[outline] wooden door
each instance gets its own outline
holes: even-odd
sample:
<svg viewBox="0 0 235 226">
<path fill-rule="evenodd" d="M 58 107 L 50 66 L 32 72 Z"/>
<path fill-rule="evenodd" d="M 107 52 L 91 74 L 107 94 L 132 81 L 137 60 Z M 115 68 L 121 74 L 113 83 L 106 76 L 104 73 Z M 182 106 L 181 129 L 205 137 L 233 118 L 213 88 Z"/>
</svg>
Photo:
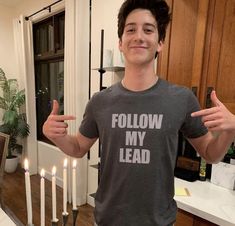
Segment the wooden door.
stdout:
<svg viewBox="0 0 235 226">
<path fill-rule="evenodd" d="M 200 91 L 204 49 L 206 33 L 206 27 L 208 14 L 209 0 L 179 0 L 175 1 L 171 0 L 167 0 L 172 12 L 172 21 L 168 29 L 163 51 L 160 53 L 158 61 L 157 74 L 169 81 L 173 83 L 186 86 L 190 88 L 194 87 L 197 88 L 196 94 L 198 95 Z"/>
<path fill-rule="evenodd" d="M 204 106 L 208 105 L 208 101 L 206 101 L 206 97 L 210 95 L 206 94 L 213 88 L 216 90 L 218 98 L 222 101 L 233 114 L 235 114 L 235 0 L 210 0 L 208 23 L 207 33 L 205 47 L 206 45 L 205 51 L 203 72 L 202 83 L 203 85 L 201 91 L 200 97 L 200 101 Z"/>
</svg>

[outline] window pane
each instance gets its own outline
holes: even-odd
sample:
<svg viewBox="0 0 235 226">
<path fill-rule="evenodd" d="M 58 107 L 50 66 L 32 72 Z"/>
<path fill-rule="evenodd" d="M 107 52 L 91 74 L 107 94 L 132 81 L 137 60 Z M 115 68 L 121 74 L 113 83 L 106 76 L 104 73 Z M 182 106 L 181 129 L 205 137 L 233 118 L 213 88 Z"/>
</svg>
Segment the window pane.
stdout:
<svg viewBox="0 0 235 226">
<path fill-rule="evenodd" d="M 53 51 L 54 49 L 54 34 L 53 29 L 54 29 L 52 25 L 49 25 L 48 28 L 48 49 L 49 51 Z"/>
<path fill-rule="evenodd" d="M 65 23 L 65 19 L 64 15 L 62 16 L 60 16 L 59 19 L 59 49 L 64 49 L 64 35 Z"/>
<path fill-rule="evenodd" d="M 36 64 L 35 70 L 36 72 L 35 77 L 36 75 L 36 97 L 37 119 L 37 128 L 38 140 L 44 140 L 44 137 L 42 133 L 42 125 L 46 120 L 51 111 L 52 106 L 52 102 L 54 99 L 58 101 L 60 106 L 59 110 L 59 114 L 64 114 L 64 64 L 63 60 L 55 62 L 44 62 Z"/>
<path fill-rule="evenodd" d="M 35 25 L 34 30 L 34 44 L 35 54 L 37 55 L 41 55 L 49 52 L 54 50 L 54 33 L 53 29 L 52 19 L 48 20 L 46 22 Z"/>
</svg>

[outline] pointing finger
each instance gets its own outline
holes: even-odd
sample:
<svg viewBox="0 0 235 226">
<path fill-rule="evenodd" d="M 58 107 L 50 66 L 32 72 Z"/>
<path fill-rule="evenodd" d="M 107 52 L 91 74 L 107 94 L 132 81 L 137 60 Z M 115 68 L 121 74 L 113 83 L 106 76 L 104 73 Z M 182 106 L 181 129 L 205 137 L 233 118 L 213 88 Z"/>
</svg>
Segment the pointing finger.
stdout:
<svg viewBox="0 0 235 226">
<path fill-rule="evenodd" d="M 52 115 L 50 116 L 52 119 L 52 116 L 54 120 L 60 122 L 69 121 L 70 120 L 74 120 L 77 118 L 75 116 L 71 115 Z"/>
<path fill-rule="evenodd" d="M 201 110 L 191 113 L 191 116 L 194 117 L 204 116 L 215 113 L 218 111 L 216 107 L 212 107 L 214 108 L 210 108 Z"/>
</svg>

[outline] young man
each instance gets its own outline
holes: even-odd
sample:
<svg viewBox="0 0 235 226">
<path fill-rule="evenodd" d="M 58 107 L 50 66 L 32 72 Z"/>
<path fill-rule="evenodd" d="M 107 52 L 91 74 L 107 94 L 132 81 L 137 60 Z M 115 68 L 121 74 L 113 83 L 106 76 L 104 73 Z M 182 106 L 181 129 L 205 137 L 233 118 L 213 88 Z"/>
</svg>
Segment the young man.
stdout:
<svg viewBox="0 0 235 226">
<path fill-rule="evenodd" d="M 154 64 L 156 53 L 162 51 L 166 28 L 170 18 L 168 5 L 162 0 L 126 0 L 119 11 L 118 22 L 119 47 L 125 58 L 125 75 L 122 81 L 94 95 L 87 105 L 83 120 L 76 136 L 67 135 L 67 124 L 63 121 L 75 119 L 73 116 L 58 116 L 58 103 L 54 100 L 52 112 L 43 126 L 43 133 L 67 154 L 78 158 L 83 157 L 98 138 L 102 144 L 101 157 L 101 177 L 95 200 L 95 219 L 98 226 L 164 226 L 171 225 L 175 222 L 177 209 L 174 199 L 174 170 L 177 153 L 178 132 L 181 131 L 203 158 L 210 162 L 217 162 L 221 160 L 235 136 L 235 118 L 217 98 L 213 91 L 211 97 L 215 107 L 200 111 L 199 104 L 195 97 L 189 89 L 168 83 L 155 75 Z M 214 137 L 210 131 L 217 131 L 219 135 Z"/>
</svg>

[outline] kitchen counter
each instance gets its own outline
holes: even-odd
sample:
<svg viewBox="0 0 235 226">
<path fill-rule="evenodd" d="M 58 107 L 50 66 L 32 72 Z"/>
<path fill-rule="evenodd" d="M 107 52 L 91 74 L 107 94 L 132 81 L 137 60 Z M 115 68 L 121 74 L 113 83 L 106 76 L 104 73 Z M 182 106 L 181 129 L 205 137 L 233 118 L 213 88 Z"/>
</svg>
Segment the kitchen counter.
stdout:
<svg viewBox="0 0 235 226">
<path fill-rule="evenodd" d="M 16 225 L 4 211 L 0 208 L 0 225 L 9 226 L 16 226 Z"/>
<path fill-rule="evenodd" d="M 218 225 L 225 226 L 235 226 L 235 191 L 224 188 L 213 184 L 207 181 L 201 181 L 189 182 L 181 179 L 175 178 L 175 188 L 187 188 L 191 196 L 181 196 L 175 195 L 174 199 L 176 200 L 178 208 L 188 212 L 192 214 L 207 220 Z"/>
</svg>

